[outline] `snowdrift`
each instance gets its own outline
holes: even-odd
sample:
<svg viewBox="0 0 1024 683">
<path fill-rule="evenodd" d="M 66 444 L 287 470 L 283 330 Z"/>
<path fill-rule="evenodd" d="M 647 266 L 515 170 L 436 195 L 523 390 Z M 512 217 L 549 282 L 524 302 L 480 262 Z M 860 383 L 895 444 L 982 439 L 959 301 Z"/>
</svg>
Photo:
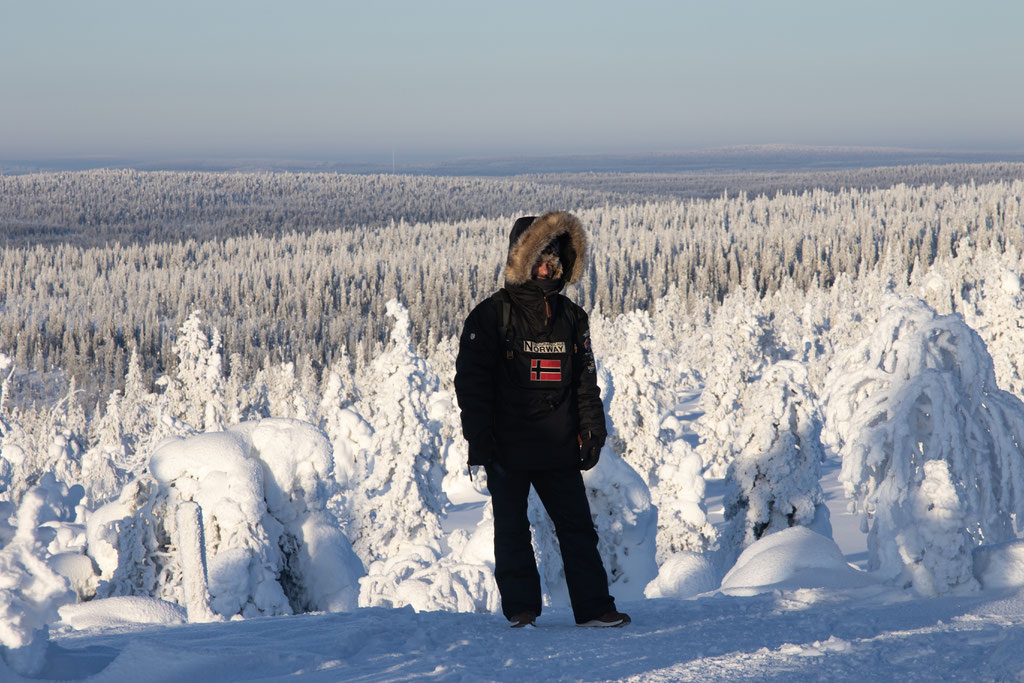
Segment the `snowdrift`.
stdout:
<svg viewBox="0 0 1024 683">
<path fill-rule="evenodd" d="M 834 541 L 804 527 L 797 526 L 785 529 L 764 537 L 746 548 L 722 581 L 720 590 L 727 595 L 751 595 L 774 590 L 791 590 L 803 588 L 823 588 L 838 589 L 863 587 L 878 583 L 874 577 L 849 565 Z"/>
</svg>

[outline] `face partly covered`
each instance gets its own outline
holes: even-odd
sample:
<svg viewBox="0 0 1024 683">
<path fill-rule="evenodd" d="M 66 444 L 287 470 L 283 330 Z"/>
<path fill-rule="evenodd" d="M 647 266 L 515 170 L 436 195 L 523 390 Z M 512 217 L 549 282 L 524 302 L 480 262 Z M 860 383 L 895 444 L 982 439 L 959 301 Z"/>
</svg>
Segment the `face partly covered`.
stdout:
<svg viewBox="0 0 1024 683">
<path fill-rule="evenodd" d="M 531 277 L 534 279 L 540 279 L 544 280 L 557 278 L 561 276 L 561 264 L 559 258 L 559 249 L 557 241 L 552 241 L 542 252 L 539 258 L 531 270 Z"/>
<path fill-rule="evenodd" d="M 554 270 L 546 260 L 538 260 L 538 262 L 534 265 L 530 276 L 534 279 L 553 279 Z"/>
</svg>

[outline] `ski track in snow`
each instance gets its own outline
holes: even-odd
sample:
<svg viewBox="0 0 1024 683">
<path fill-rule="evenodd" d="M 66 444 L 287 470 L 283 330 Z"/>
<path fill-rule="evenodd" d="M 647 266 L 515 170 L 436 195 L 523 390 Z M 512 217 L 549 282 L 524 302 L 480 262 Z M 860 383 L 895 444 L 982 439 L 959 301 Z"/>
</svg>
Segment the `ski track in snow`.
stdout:
<svg viewBox="0 0 1024 683">
<path fill-rule="evenodd" d="M 843 592 L 808 589 L 747 597 L 705 596 L 690 600 L 657 599 L 622 604 L 635 623 L 622 629 L 579 629 L 566 608 L 547 609 L 535 628 L 511 630 L 499 615 L 415 612 L 411 609 L 368 608 L 351 613 L 313 614 L 209 624 L 61 632 L 53 637 L 42 679 L 84 679 L 97 682 L 291 680 L 315 681 L 494 680 L 796 680 L 1024 680 L 1024 592 L 987 592 L 961 597 L 914 599 L 892 589 L 874 588 Z M 27 681 L 0 667 L 0 681 Z"/>
</svg>

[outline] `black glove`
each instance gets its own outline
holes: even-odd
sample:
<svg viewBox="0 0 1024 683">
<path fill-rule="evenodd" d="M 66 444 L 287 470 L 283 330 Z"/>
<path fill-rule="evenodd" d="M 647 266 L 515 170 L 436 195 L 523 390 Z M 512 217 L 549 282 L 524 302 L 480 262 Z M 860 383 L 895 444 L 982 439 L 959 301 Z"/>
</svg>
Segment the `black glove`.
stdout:
<svg viewBox="0 0 1024 683">
<path fill-rule="evenodd" d="M 589 431 L 584 435 L 580 436 L 581 447 L 580 448 L 580 470 L 585 471 L 592 469 L 598 463 L 601 449 L 606 439 L 606 435 L 601 433 L 594 433 Z"/>
<path fill-rule="evenodd" d="M 479 439 L 470 442 L 468 450 L 468 466 L 487 466 L 494 463 L 497 453 L 497 443 L 494 435 L 489 433 Z"/>
</svg>

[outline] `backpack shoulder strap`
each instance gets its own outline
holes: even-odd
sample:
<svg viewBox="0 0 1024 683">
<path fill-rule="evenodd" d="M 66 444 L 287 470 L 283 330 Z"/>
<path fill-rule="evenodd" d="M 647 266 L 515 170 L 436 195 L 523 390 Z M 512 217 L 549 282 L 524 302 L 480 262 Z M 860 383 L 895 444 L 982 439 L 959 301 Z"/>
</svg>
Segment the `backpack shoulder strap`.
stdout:
<svg viewBox="0 0 1024 683">
<path fill-rule="evenodd" d="M 511 360 L 513 357 L 513 341 L 514 333 L 510 325 L 511 319 L 511 299 L 505 290 L 501 289 L 491 298 L 495 301 L 495 305 L 500 306 L 500 320 L 499 335 L 503 343 L 504 353 L 506 359 Z"/>
<path fill-rule="evenodd" d="M 565 310 L 568 318 L 572 326 L 574 334 L 578 319 L 578 308 L 576 304 L 567 298 L 563 296 L 563 310 Z"/>
<path fill-rule="evenodd" d="M 501 330 L 508 330 L 511 316 L 511 302 L 507 300 L 502 300 L 502 315 Z"/>
<path fill-rule="evenodd" d="M 567 298 L 563 296 L 563 304 L 562 308 L 565 313 L 567 319 L 569 320 L 572 332 L 572 344 L 574 353 L 578 351 L 575 341 L 576 337 L 576 331 L 578 319 L 578 309 L 576 304 Z"/>
</svg>

